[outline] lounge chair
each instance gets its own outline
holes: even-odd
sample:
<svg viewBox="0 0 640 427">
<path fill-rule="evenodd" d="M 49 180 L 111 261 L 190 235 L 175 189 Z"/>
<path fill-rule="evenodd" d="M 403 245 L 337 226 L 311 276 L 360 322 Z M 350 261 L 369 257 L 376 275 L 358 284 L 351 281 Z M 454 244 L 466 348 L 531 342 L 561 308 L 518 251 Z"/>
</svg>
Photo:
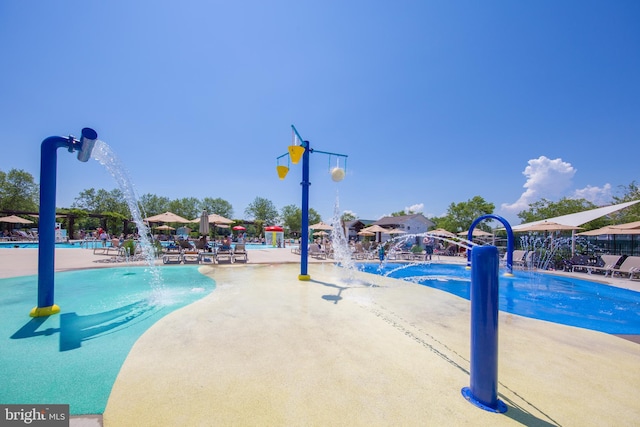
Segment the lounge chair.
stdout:
<svg viewBox="0 0 640 427">
<path fill-rule="evenodd" d="M 578 270 L 582 270 L 586 271 L 586 267 L 592 265 L 590 261 L 590 257 L 586 255 L 575 255 L 567 260 L 563 260 L 563 271 L 571 271 L 573 272 Z"/>
<path fill-rule="evenodd" d="M 232 248 L 227 248 L 219 247 L 216 252 L 215 255 L 215 259 L 217 263 L 221 263 L 219 262 L 223 260 L 225 261 L 229 261 L 229 263 L 234 263 L 234 259 L 233 250 Z"/>
<path fill-rule="evenodd" d="M 244 243 L 240 243 L 236 244 L 233 251 L 233 255 L 234 261 L 236 261 L 240 260 L 244 262 L 248 262 L 248 256 L 246 248 Z"/>
<path fill-rule="evenodd" d="M 309 250 L 308 255 L 317 259 L 327 259 L 327 257 L 326 253 L 323 248 L 319 245 L 315 243 L 311 243 L 313 244 L 309 245 Z"/>
<path fill-rule="evenodd" d="M 592 274 L 594 272 L 601 272 L 606 276 L 613 271 L 620 262 L 623 256 L 620 255 L 600 255 L 598 262 L 595 266 L 589 266 L 584 268 L 588 274 Z"/>
<path fill-rule="evenodd" d="M 163 256 L 163 263 L 166 264 L 180 264 L 182 261 L 182 256 L 183 256 L 181 252 L 166 252 Z"/>
<path fill-rule="evenodd" d="M 182 262 L 185 264 L 199 264 L 200 262 L 201 256 L 199 251 L 195 250 L 191 250 L 187 251 L 183 251 L 182 256 Z"/>
<path fill-rule="evenodd" d="M 640 256 L 627 256 L 617 269 L 616 266 L 610 270 L 611 274 L 611 277 L 615 277 L 616 274 L 621 275 L 619 276 L 626 275 L 630 279 L 632 279 L 634 275 L 640 275 Z"/>
<path fill-rule="evenodd" d="M 513 250 L 512 255 L 512 268 L 518 267 L 525 268 L 526 266 L 526 262 L 527 250 Z M 508 253 L 506 251 L 503 257 L 502 261 L 506 266 L 507 257 Z"/>
</svg>

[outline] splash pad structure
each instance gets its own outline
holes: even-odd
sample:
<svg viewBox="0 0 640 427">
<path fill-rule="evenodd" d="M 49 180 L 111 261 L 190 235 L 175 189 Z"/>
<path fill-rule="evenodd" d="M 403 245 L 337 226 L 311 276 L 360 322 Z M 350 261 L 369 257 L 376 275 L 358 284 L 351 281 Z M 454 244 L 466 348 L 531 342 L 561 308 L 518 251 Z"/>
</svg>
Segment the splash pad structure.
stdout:
<svg viewBox="0 0 640 427">
<path fill-rule="evenodd" d="M 321 151 L 312 149 L 309 142 L 301 137 L 296 128 L 292 124 L 292 144 L 288 148 L 288 152 L 276 158 L 278 163 L 283 157 L 288 157 L 292 163 L 297 164 L 301 158 L 303 162 L 302 179 L 302 195 L 301 212 L 302 212 L 300 249 L 301 263 L 301 270 L 298 279 L 302 281 L 309 281 L 311 278 L 308 272 L 309 218 L 309 188 L 311 184 L 309 180 L 309 155 L 314 152 L 335 156 L 339 159 L 342 158 L 346 164 L 347 155 Z M 341 181 L 345 175 L 345 170 L 338 166 L 332 168 L 330 172 L 333 180 L 337 182 Z M 277 171 L 278 175 L 281 180 L 285 178 L 289 170 L 288 166 L 277 164 Z"/>
<path fill-rule="evenodd" d="M 80 140 L 70 136 L 66 137 L 54 136 L 46 138 L 41 145 L 40 194 L 39 223 L 38 268 L 38 305 L 30 311 L 30 317 L 40 317 L 52 315 L 60 312 L 60 307 L 54 303 L 54 269 L 55 247 L 55 207 L 57 164 L 57 149 L 63 147 L 67 148 L 69 152 L 78 151 L 77 157 L 80 162 L 87 162 L 90 156 L 98 136 L 96 131 L 90 128 L 82 128 Z"/>
</svg>

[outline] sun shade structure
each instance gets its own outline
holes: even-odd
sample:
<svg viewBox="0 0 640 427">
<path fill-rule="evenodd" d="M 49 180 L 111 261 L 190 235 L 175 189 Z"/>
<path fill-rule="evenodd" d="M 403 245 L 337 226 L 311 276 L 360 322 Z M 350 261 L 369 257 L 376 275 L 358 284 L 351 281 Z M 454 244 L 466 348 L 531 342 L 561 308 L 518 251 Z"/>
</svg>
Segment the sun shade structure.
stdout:
<svg viewBox="0 0 640 427">
<path fill-rule="evenodd" d="M 538 223 L 530 225 L 526 227 L 519 228 L 514 232 L 522 232 L 545 231 L 560 231 L 577 230 L 582 228 L 580 227 L 570 225 L 566 225 L 551 221 L 543 221 Z"/>
<path fill-rule="evenodd" d="M 457 236 L 453 233 L 441 228 L 433 230 L 426 232 L 429 234 L 436 236 L 452 238 L 456 237 Z"/>
<path fill-rule="evenodd" d="M 633 205 L 640 202 L 640 200 L 628 202 L 615 205 L 607 206 L 576 213 L 556 217 L 538 221 L 534 221 L 529 223 L 512 226 L 514 232 L 520 231 L 524 228 L 547 221 L 569 226 L 579 226 L 586 223 L 601 217 Z"/>
<path fill-rule="evenodd" d="M 171 212 L 167 211 L 167 212 L 146 218 L 144 220 L 150 223 L 153 222 L 176 223 L 189 223 L 193 221 L 191 221 Z M 197 221 L 199 221 L 199 217 L 198 219 Z"/>
<path fill-rule="evenodd" d="M 323 222 L 318 222 L 320 223 L 313 224 L 309 226 L 309 229 L 318 230 L 325 230 L 330 231 L 328 230 L 333 230 L 333 227 L 330 225 Z"/>
<path fill-rule="evenodd" d="M 20 217 L 15 215 L 9 215 L 11 216 L 0 217 L 0 222 L 18 224 L 31 224 L 34 222 L 33 221 L 26 219 Z"/>
</svg>

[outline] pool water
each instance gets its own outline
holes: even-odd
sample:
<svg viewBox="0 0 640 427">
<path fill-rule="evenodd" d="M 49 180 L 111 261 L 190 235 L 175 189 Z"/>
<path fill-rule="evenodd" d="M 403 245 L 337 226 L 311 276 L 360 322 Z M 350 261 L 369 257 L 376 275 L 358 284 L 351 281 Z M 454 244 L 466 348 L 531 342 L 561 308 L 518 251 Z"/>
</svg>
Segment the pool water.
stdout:
<svg viewBox="0 0 640 427">
<path fill-rule="evenodd" d="M 70 414 L 103 414 L 111 390 L 121 366 L 133 345 L 141 335 L 162 317 L 211 293 L 215 287 L 214 280 L 198 272 L 198 266 L 176 266 L 159 272 L 163 280 L 157 284 L 157 271 L 153 272 L 147 267 L 128 267 L 72 271 L 55 273 L 55 303 L 61 307 L 61 313 L 49 317 L 29 318 L 29 311 L 37 304 L 37 276 L 26 276 L 0 280 L 0 306 L 3 312 L 3 320 L 0 324 L 0 371 L 2 379 L 0 390 L 0 402 L 7 404 L 22 404 L 29 402 L 70 404 Z"/>
<path fill-rule="evenodd" d="M 614 334 L 640 334 L 640 293 L 626 289 L 619 288 L 585 280 L 524 271 L 515 271 L 513 277 L 506 277 L 501 273 L 499 277 L 499 310 L 506 312 L 532 318 Z M 438 264 L 401 264 L 389 263 L 381 268 L 376 264 L 359 264 L 360 269 L 366 272 L 409 281 L 444 291 L 470 300 L 471 271 L 466 269 L 464 265 Z"/>
</svg>

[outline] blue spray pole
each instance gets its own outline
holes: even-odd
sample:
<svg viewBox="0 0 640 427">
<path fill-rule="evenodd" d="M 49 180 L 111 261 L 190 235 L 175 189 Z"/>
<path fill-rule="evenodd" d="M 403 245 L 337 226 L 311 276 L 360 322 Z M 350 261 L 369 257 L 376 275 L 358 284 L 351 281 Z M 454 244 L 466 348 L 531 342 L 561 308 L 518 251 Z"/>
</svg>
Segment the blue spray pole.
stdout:
<svg viewBox="0 0 640 427">
<path fill-rule="evenodd" d="M 496 246 L 475 246 L 471 252 L 472 267 L 471 280 L 471 353 L 470 386 L 462 389 L 462 394 L 468 401 L 484 410 L 500 413 L 506 412 L 507 408 L 505 404 L 497 398 L 498 370 L 498 322 L 499 256 Z"/>
<path fill-rule="evenodd" d="M 311 184 L 309 181 L 309 157 L 311 150 L 309 141 L 303 141 L 301 145 L 305 148 L 302 158 L 303 162 L 302 169 L 302 180 L 301 184 L 302 188 L 302 196 L 301 207 L 302 211 L 301 216 L 301 242 L 300 246 L 301 254 L 301 271 L 298 279 L 302 281 L 306 281 L 310 280 L 310 276 L 308 273 L 308 263 L 309 221 L 309 216 L 308 212 L 309 208 L 309 188 Z"/>
<path fill-rule="evenodd" d="M 57 157 L 57 149 L 61 147 L 67 147 L 69 152 L 78 151 L 77 159 L 85 163 L 89 159 L 98 134 L 92 129 L 84 127 L 80 141 L 71 136 L 67 137 L 48 137 L 41 143 L 40 194 L 39 225 L 38 265 L 38 305 L 31 310 L 30 316 L 35 317 L 48 316 L 59 312 L 61 308 L 54 303 L 55 228 Z"/>
</svg>

